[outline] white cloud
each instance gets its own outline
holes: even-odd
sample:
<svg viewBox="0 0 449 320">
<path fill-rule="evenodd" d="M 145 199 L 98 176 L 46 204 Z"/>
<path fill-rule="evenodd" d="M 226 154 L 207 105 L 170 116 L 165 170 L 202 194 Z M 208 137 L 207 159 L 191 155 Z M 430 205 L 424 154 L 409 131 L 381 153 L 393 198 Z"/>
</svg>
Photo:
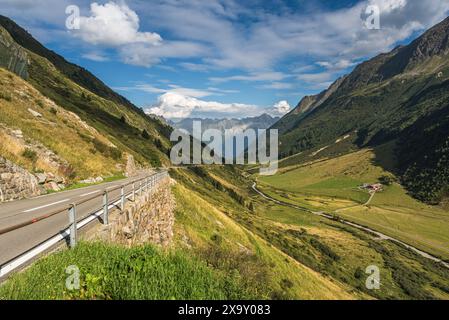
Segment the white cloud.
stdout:
<svg viewBox="0 0 449 320">
<path fill-rule="evenodd" d="M 327 69 L 337 71 L 346 69 L 355 65 L 356 63 L 346 59 L 341 59 L 335 62 L 323 61 L 318 61 L 316 64 Z"/>
<path fill-rule="evenodd" d="M 213 87 L 209 87 L 207 90 L 211 92 L 222 94 L 228 94 L 237 93 L 241 92 L 239 90 L 227 89 L 222 89 Z"/>
<path fill-rule="evenodd" d="M 138 84 L 132 87 L 116 87 L 113 89 L 120 91 L 131 91 L 135 90 L 150 93 L 162 94 L 167 93 L 175 93 L 180 95 L 187 96 L 195 98 L 202 98 L 210 96 L 216 96 L 225 94 L 238 93 L 238 90 L 226 90 L 213 87 L 210 87 L 206 89 L 199 89 L 183 87 L 176 85 L 172 84 L 168 84 L 166 88 L 162 88 L 156 87 L 152 85 L 146 84 Z"/>
<path fill-rule="evenodd" d="M 321 72 L 321 73 L 301 74 L 297 76 L 297 79 L 302 80 L 309 83 L 321 83 L 327 81 L 329 81 L 332 77 L 332 73 L 328 72 Z"/>
<path fill-rule="evenodd" d="M 295 86 L 291 83 L 281 82 L 272 82 L 272 83 L 260 86 L 259 88 L 265 89 L 284 90 L 290 89 L 294 87 Z"/>
<path fill-rule="evenodd" d="M 90 7 L 91 15 L 87 17 L 82 15 L 80 18 L 80 29 L 73 31 L 76 36 L 89 43 L 96 45 L 102 45 L 114 47 L 139 43 L 150 45 L 159 45 L 162 40 L 159 34 L 150 32 L 139 32 L 139 18 L 137 14 L 127 6 L 125 2 L 117 3 L 111 1 L 103 5 L 93 2 Z"/>
<path fill-rule="evenodd" d="M 106 56 L 100 53 L 96 52 L 90 52 L 82 55 L 83 58 L 94 61 L 101 62 L 109 61 L 110 59 Z"/>
<path fill-rule="evenodd" d="M 279 81 L 284 79 L 288 76 L 280 72 L 258 72 L 256 73 L 251 73 L 247 75 L 239 75 L 227 77 L 212 77 L 208 79 L 211 81 L 217 83 L 221 83 L 233 81 L 246 81 L 250 82 L 257 81 Z"/>
<path fill-rule="evenodd" d="M 169 85 L 169 89 L 168 92 L 174 93 L 185 96 L 197 98 L 203 98 L 214 94 L 212 91 L 208 90 L 204 90 L 181 87 L 176 85 Z"/>
<path fill-rule="evenodd" d="M 274 117 L 280 117 L 288 113 L 291 109 L 291 107 L 287 101 L 283 100 L 284 101 L 280 101 L 273 106 L 267 113 Z"/>
<path fill-rule="evenodd" d="M 369 0 L 370 5 L 377 5 L 383 13 L 390 13 L 395 10 L 402 9 L 407 5 L 407 0 Z"/>
<path fill-rule="evenodd" d="M 179 41 L 165 41 L 155 46 L 150 43 L 136 43 L 122 47 L 119 51 L 122 58 L 125 63 L 138 66 L 149 67 L 160 63 L 162 58 L 188 58 L 202 55 L 206 50 L 202 45 L 189 42 Z"/>
<path fill-rule="evenodd" d="M 190 71 L 199 72 L 205 72 L 210 71 L 211 67 L 207 65 L 203 64 L 199 64 L 195 63 L 186 62 L 184 63 L 180 63 L 179 65 L 185 69 Z"/>
<path fill-rule="evenodd" d="M 258 107 L 254 105 L 235 103 L 228 104 L 212 101 L 205 101 L 175 92 L 167 92 L 159 97 L 157 103 L 150 107 L 147 111 L 149 113 L 158 115 L 170 119 L 176 119 L 189 117 L 210 118 L 221 118 L 225 117 L 234 118 L 238 118 L 250 116 L 260 112 Z"/>
</svg>

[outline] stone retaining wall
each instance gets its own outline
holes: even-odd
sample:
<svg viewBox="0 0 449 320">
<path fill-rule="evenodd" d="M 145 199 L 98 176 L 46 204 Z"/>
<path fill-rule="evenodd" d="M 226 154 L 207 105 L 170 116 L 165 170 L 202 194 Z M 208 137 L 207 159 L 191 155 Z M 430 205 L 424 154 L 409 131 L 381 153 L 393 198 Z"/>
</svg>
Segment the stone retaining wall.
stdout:
<svg viewBox="0 0 449 320">
<path fill-rule="evenodd" d="M 141 196 L 137 196 L 134 202 L 128 201 L 123 212 L 118 212 L 111 214 L 108 226 L 101 226 L 100 229 L 92 230 L 85 238 L 92 240 L 101 240 L 129 246 L 139 245 L 149 243 L 160 245 L 165 247 L 171 243 L 173 236 L 174 215 L 175 203 L 174 197 L 171 191 L 171 178 L 166 178 L 159 183 L 153 191 L 144 192 Z"/>
</svg>

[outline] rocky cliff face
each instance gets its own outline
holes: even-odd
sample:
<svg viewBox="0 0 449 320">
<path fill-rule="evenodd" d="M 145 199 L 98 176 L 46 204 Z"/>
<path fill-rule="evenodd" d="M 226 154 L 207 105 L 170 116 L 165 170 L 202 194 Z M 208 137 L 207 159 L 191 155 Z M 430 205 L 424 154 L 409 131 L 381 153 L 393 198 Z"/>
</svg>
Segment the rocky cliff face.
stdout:
<svg viewBox="0 0 449 320">
<path fill-rule="evenodd" d="M 26 50 L 21 47 L 15 43 L 7 31 L 0 26 L 0 66 L 10 71 L 15 73 L 24 79 L 28 78 L 28 56 Z"/>
</svg>

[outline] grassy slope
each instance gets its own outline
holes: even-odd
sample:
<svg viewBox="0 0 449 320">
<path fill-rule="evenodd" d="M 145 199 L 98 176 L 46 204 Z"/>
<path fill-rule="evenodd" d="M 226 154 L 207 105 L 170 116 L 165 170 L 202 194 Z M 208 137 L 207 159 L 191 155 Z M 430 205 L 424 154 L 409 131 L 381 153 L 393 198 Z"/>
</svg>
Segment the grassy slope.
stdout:
<svg viewBox="0 0 449 320">
<path fill-rule="evenodd" d="M 75 171 L 73 178 L 81 179 L 91 176 L 116 174 L 116 164 L 125 162 L 121 155 L 124 151 L 133 155 L 138 162 L 144 165 L 160 166 L 168 164 L 167 151 L 169 147 L 168 135 L 170 129 L 157 121 L 151 120 L 140 113 L 111 101 L 106 100 L 78 86 L 63 75 L 50 63 L 41 57 L 29 52 L 31 62 L 30 66 L 31 84 L 0 67 L 0 80 L 2 84 L 0 99 L 0 121 L 13 129 L 21 129 L 25 136 L 41 143 L 67 161 Z M 32 168 L 33 164 L 25 158 L 20 157 L 20 151 L 3 145 L 2 153 L 8 158 L 30 169 L 45 170 L 49 168 Z M 98 133 L 93 133 L 66 111 L 74 113 Z M 32 116 L 28 108 L 35 110 L 43 115 L 43 119 L 38 119 Z M 147 131 L 149 138 L 142 134 L 143 130 Z M 112 144 L 118 148 L 107 148 Z M 126 121 L 122 121 L 122 116 Z"/>
<path fill-rule="evenodd" d="M 188 171 L 172 172 L 172 176 L 190 189 L 185 195 L 183 207 L 195 206 L 179 220 L 181 226 L 189 226 L 194 236 L 181 237 L 188 245 L 190 237 L 196 240 L 190 243 L 213 243 L 219 239 L 220 246 L 211 251 L 207 250 L 204 256 L 212 264 L 222 265 L 221 260 L 218 264 L 212 257 L 211 252 L 220 252 L 220 248 L 233 243 L 236 236 L 231 236 L 221 229 L 215 218 L 210 217 L 215 210 L 230 218 L 257 239 L 261 239 L 272 247 L 295 260 L 302 265 L 338 285 L 340 293 L 350 293 L 356 298 L 404 299 L 449 298 L 448 270 L 390 242 L 379 242 L 368 235 L 353 228 L 294 209 L 272 204 L 250 190 L 251 181 L 242 177 L 235 167 L 197 169 L 194 175 Z M 382 290 L 374 291 L 365 289 L 365 268 L 373 264 L 379 266 L 382 276 Z M 280 281 L 281 288 L 289 287 L 295 288 L 297 283 L 292 273 L 279 266 L 273 269 L 274 275 L 268 277 L 274 285 Z M 298 293 L 273 291 L 275 297 L 287 295 L 298 297 L 304 296 L 305 281 L 306 277 L 302 276 Z M 202 210 L 194 208 L 200 205 L 202 199 L 209 204 Z M 314 297 L 322 294 L 314 284 Z M 193 216 L 197 219 L 185 220 Z M 202 230 L 205 225 L 211 226 Z M 205 211 L 200 215 L 196 212 Z M 236 265 L 248 265 L 242 263 Z"/>
<path fill-rule="evenodd" d="M 361 295 L 349 293 L 350 288 L 321 275 L 296 261 L 281 251 L 271 245 L 261 237 L 255 234 L 249 229 L 236 222 L 219 209 L 206 201 L 198 194 L 193 194 L 182 185 L 178 185 L 175 190 L 178 205 L 177 214 L 177 242 L 182 247 L 187 247 L 216 268 L 237 272 L 247 281 L 249 286 L 257 288 L 262 297 L 271 298 L 316 299 L 350 299 Z"/>
<path fill-rule="evenodd" d="M 122 299 L 253 299 L 255 295 L 247 290 L 240 279 L 236 276 L 230 277 L 221 272 L 212 269 L 197 259 L 192 258 L 181 252 L 164 252 L 149 246 L 128 249 L 99 243 L 81 243 L 73 250 L 67 250 L 50 256 L 40 261 L 23 273 L 15 275 L 12 279 L 0 287 L 0 299 Z M 80 290 L 68 290 L 65 286 L 68 275 L 65 271 L 67 267 L 75 265 L 80 269 Z"/>
<path fill-rule="evenodd" d="M 306 267 L 229 216 L 248 209 L 237 203 L 226 193 L 214 198 L 220 191 L 215 192 L 196 175 L 187 170 L 178 169 L 175 174 L 179 181 L 173 188 L 177 202 L 175 232 L 175 240 L 172 248 L 164 254 L 149 247 L 127 249 L 103 244 L 82 244 L 73 251 L 66 250 L 43 259 L 24 272 L 17 275 L 0 288 L 0 297 L 11 299 L 89 299 L 93 298 L 108 299 L 245 299 L 253 298 L 264 299 L 350 299 L 368 297 L 361 293 L 353 292 L 351 287 Z M 65 276 L 64 271 L 68 265 L 76 265 L 80 267 L 82 276 L 81 291 L 68 292 L 64 287 Z M 186 188 L 191 182 L 197 185 L 193 191 Z M 199 190 L 208 190 L 213 192 L 207 194 Z M 214 172 L 219 176 L 221 172 Z"/>
<path fill-rule="evenodd" d="M 24 30 L 5 17 L 0 17 L 0 23 L 6 26 L 16 42 L 20 43 L 26 50 L 28 62 L 27 71 L 28 75 L 27 80 L 40 94 L 25 86 L 23 80 L 18 77 L 6 75 L 6 71 L 1 69 L 3 79 L 5 83 L 0 92 L 1 103 L 18 103 L 21 110 L 25 104 L 43 114 L 45 118 L 59 126 L 43 126 L 35 121 L 25 122 L 18 118 L 25 114 L 12 114 L 14 110 L 5 108 L 0 109 L 0 114 L 3 122 L 25 132 L 33 134 L 35 139 L 58 153 L 63 149 L 73 149 L 75 145 L 80 147 L 80 156 L 69 150 L 65 150 L 64 159 L 80 170 L 74 173 L 78 179 L 90 174 L 94 176 L 104 174 L 104 167 L 115 168 L 114 164 L 123 162 L 120 155 L 124 152 L 131 154 L 142 165 L 160 166 L 169 164 L 167 155 L 170 145 L 168 139 L 170 128 L 158 120 L 151 119 L 141 110 L 113 91 L 87 71 L 80 67 L 68 62 L 62 57 L 46 49 Z M 68 124 L 70 129 L 58 124 L 64 120 L 46 112 L 51 109 L 44 97 L 51 99 L 57 106 L 74 113 L 90 126 L 97 130 L 103 138 L 101 142 L 108 141 L 117 147 L 116 150 L 109 149 L 93 140 L 92 134 L 86 133 L 80 125 Z M 85 155 L 96 151 L 103 153 L 103 160 L 95 156 L 89 158 Z M 19 87 L 30 93 L 26 98 L 15 88 Z M 83 161 L 91 162 L 83 168 Z M 3 48 L 6 55 L 9 48 Z M 65 134 L 72 129 L 72 135 Z M 1 25 L 2 32 L 8 33 Z M 113 157 L 113 162 L 106 159 Z M 84 149 L 86 142 L 89 147 Z M 25 119 L 30 117 L 26 114 Z"/>
<path fill-rule="evenodd" d="M 109 138 L 120 149 L 131 153 L 140 163 L 148 163 L 154 166 L 158 166 L 169 163 L 166 154 L 169 144 L 167 139 L 170 130 L 165 125 L 121 104 L 102 98 L 76 84 L 61 73 L 47 60 L 30 52 L 31 62 L 29 69 L 30 75 L 30 83 L 44 95 L 48 97 L 67 110 L 74 112 L 83 120 Z M 142 135 L 143 130 L 147 131 L 150 136 L 149 140 Z M 125 122 L 120 119 L 124 118 Z"/>
<path fill-rule="evenodd" d="M 29 84 L 12 73 L 0 68 L 0 74 L 1 92 L 6 93 L 7 97 L 0 98 L 0 122 L 12 129 L 21 129 L 25 138 L 40 142 L 63 159 L 67 160 L 75 171 L 77 177 L 83 178 L 95 175 L 115 175 L 116 165 L 123 162 L 119 159 L 114 159 L 96 151 L 95 147 L 88 139 L 96 139 L 105 144 L 110 143 L 108 139 L 99 133 L 94 133 L 83 127 L 77 119 L 63 109 L 53 104 L 42 95 Z M 36 170 L 53 171 L 43 162 L 38 159 L 35 163 L 21 154 L 25 150 L 3 133 L 0 154 L 32 171 Z M 43 118 L 36 118 L 29 112 L 28 107 L 42 114 Z"/>
<path fill-rule="evenodd" d="M 261 186 L 272 196 L 303 205 L 311 209 L 331 212 L 338 209 L 338 214 L 346 218 L 374 228 L 448 260 L 449 256 L 449 250 L 447 246 L 449 242 L 449 213 L 440 207 L 426 205 L 415 200 L 409 196 L 399 184 L 395 183 L 387 187 L 384 192 L 376 194 L 369 206 L 363 206 L 370 195 L 357 189 L 359 184 L 377 182 L 379 177 L 391 174 L 377 165 L 376 155 L 370 150 L 363 150 L 343 156 L 290 169 L 285 168 L 276 176 L 260 178 Z"/>
</svg>

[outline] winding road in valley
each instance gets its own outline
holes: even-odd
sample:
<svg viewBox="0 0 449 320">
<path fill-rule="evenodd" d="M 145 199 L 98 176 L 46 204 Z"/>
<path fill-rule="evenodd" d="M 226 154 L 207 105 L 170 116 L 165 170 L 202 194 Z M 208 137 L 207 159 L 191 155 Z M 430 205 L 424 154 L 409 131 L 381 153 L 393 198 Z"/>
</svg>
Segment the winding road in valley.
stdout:
<svg viewBox="0 0 449 320">
<path fill-rule="evenodd" d="M 353 227 L 358 229 L 375 235 L 383 240 L 389 240 L 393 242 L 401 245 L 406 248 L 411 250 L 417 254 L 423 257 L 442 264 L 449 269 L 449 263 L 446 262 L 432 255 L 406 243 L 402 241 L 369 228 L 343 219 L 339 218 L 339 222 Z M 334 216 L 330 214 L 320 211 L 313 211 L 307 208 L 285 202 L 275 199 L 267 195 L 257 188 L 257 184 L 255 181 L 251 188 L 261 196 L 266 199 L 277 204 L 308 212 L 309 213 L 335 221 Z"/>
</svg>

